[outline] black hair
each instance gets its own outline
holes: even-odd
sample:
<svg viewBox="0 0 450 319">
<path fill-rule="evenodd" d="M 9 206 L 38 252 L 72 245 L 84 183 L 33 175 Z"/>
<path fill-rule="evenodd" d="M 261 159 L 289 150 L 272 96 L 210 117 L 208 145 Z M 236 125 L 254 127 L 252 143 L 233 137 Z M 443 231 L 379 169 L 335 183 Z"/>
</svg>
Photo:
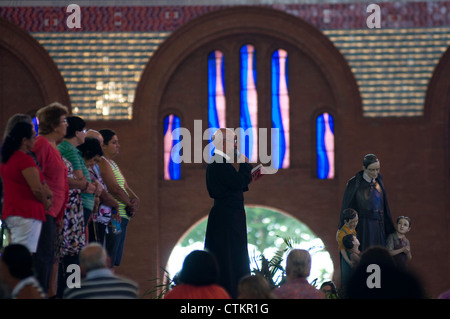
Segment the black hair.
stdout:
<svg viewBox="0 0 450 319">
<path fill-rule="evenodd" d="M 346 297 L 350 299 L 423 299 L 427 297 L 424 287 L 419 277 L 414 273 L 409 270 L 400 268 L 396 266 L 393 258 L 385 247 L 379 246 L 371 246 L 361 254 L 361 258 L 358 266 L 354 269 L 347 285 Z M 376 265 L 381 274 L 380 279 L 380 286 L 374 289 L 368 285 L 369 279 L 368 265 Z"/>
<path fill-rule="evenodd" d="M 347 208 L 343 210 L 343 218 L 344 222 L 353 219 L 357 216 L 357 211 L 351 208 Z"/>
<path fill-rule="evenodd" d="M 197 286 L 201 286 L 213 284 L 217 284 L 219 274 L 218 269 L 218 265 L 213 255 L 206 251 L 199 250 L 195 250 L 188 255 L 185 259 L 183 265 L 179 278 L 181 283 L 194 285 Z"/>
<path fill-rule="evenodd" d="M 2 163 L 6 163 L 16 150 L 17 150 L 21 147 L 23 138 L 30 139 L 33 134 L 32 128 L 34 127 L 30 123 L 26 122 L 17 122 L 13 127 L 9 133 L 6 137 L 2 146 L 1 151 Z"/>
<path fill-rule="evenodd" d="M 336 286 L 333 281 L 326 281 L 321 284 L 320 289 L 325 288 L 323 287 L 330 286 L 331 288 L 331 293 L 333 294 L 337 294 L 337 290 Z"/>
<path fill-rule="evenodd" d="M 378 161 L 378 158 L 373 154 L 367 154 L 364 156 L 363 163 L 364 168 L 366 168 L 370 165 Z"/>
<path fill-rule="evenodd" d="M 18 244 L 10 244 L 4 248 L 1 258 L 3 263 L 5 263 L 8 268 L 10 273 L 14 278 L 23 279 L 33 275 L 33 266 L 32 257 L 30 251 L 24 245 Z"/>
<path fill-rule="evenodd" d="M 354 235 L 352 234 L 347 234 L 349 235 L 345 235 L 342 240 L 343 246 L 348 249 L 352 249 L 354 247 L 353 240 Z"/>
<path fill-rule="evenodd" d="M 99 140 L 95 138 L 89 137 L 85 137 L 85 142 L 77 147 L 81 152 L 82 157 L 85 159 L 89 160 L 98 155 L 102 157 L 103 153 Z"/>
<path fill-rule="evenodd" d="M 98 132 L 102 135 L 103 139 L 103 141 L 104 145 L 108 145 L 109 141 L 113 138 L 112 137 L 116 135 L 116 134 L 113 130 L 109 129 L 103 129 Z"/>
<path fill-rule="evenodd" d="M 76 136 L 76 132 L 78 131 L 82 131 L 85 127 L 86 126 L 86 122 L 81 118 L 77 116 L 70 116 L 66 118 L 68 126 L 67 129 L 66 133 L 65 138 L 72 138 Z"/>
</svg>

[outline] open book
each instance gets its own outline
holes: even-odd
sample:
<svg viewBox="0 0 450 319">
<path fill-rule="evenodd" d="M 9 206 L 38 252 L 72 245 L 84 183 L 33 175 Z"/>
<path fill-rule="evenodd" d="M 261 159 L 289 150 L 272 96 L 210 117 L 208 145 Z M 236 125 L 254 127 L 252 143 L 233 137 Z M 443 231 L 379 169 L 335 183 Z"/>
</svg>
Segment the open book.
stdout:
<svg viewBox="0 0 450 319">
<path fill-rule="evenodd" d="M 264 175 L 263 168 L 264 168 L 262 164 L 260 164 L 255 167 L 255 168 L 252 169 L 251 174 L 253 181 L 255 181 L 262 177 Z"/>
</svg>

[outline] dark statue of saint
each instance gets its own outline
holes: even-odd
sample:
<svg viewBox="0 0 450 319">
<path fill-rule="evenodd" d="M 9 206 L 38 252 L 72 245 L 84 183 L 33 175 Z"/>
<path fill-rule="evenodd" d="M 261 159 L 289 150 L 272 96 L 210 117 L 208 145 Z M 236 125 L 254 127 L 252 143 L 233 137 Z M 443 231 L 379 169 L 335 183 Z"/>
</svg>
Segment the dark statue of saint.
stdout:
<svg viewBox="0 0 450 319">
<path fill-rule="evenodd" d="M 359 172 L 348 181 L 344 195 L 340 216 L 339 229 L 344 224 L 342 212 L 347 208 L 352 208 L 358 212 L 359 221 L 356 230 L 358 239 L 360 243 L 360 251 L 363 251 L 371 246 L 378 245 L 385 246 L 387 236 L 395 231 L 391 216 L 384 186 L 380 172 L 380 162 L 376 156 L 372 154 L 367 154 L 363 160 L 363 170 Z"/>
</svg>

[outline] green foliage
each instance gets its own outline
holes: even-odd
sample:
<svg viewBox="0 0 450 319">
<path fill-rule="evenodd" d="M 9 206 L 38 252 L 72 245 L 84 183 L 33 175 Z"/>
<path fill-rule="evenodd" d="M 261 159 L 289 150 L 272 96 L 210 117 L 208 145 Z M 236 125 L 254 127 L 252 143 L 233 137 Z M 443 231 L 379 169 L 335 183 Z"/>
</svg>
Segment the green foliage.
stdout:
<svg viewBox="0 0 450 319">
<path fill-rule="evenodd" d="M 169 274 L 164 268 L 160 267 L 161 269 L 164 273 L 164 278 L 162 281 L 160 278 L 156 278 L 148 280 L 147 281 L 151 283 L 152 287 L 147 289 L 143 294 L 142 297 L 149 297 L 153 299 L 162 299 L 167 292 L 175 285 L 175 283 L 173 279 L 171 279 Z"/>
<path fill-rule="evenodd" d="M 283 265 L 285 264 L 285 259 L 290 250 L 297 248 L 305 249 L 309 251 L 312 256 L 319 252 L 324 253 L 322 241 L 304 224 L 294 218 L 276 211 L 263 207 L 246 207 L 247 219 L 247 236 L 249 245 L 255 246 L 254 251 L 248 251 L 251 257 L 253 272 L 261 274 L 265 277 L 273 287 L 277 286 L 284 281 L 285 277 Z M 205 218 L 194 227 L 179 244 L 183 247 L 187 247 L 199 242 L 203 244 L 206 232 L 207 218 Z M 319 283 L 330 277 L 326 269 L 320 265 L 321 268 L 316 270 L 319 274 L 315 273 L 316 281 Z"/>
</svg>

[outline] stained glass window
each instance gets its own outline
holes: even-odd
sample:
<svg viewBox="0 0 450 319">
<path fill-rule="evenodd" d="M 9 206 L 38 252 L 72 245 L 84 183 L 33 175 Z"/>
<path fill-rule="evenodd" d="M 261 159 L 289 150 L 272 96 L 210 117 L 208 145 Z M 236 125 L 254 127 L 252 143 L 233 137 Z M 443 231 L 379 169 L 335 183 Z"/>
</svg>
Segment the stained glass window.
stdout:
<svg viewBox="0 0 450 319">
<path fill-rule="evenodd" d="M 334 158 L 335 160 L 334 139 L 334 120 L 332 116 L 328 113 L 323 113 L 318 116 L 316 121 L 317 139 L 316 151 L 317 153 L 317 177 L 320 179 L 333 179 L 335 175 Z"/>
<path fill-rule="evenodd" d="M 208 57 L 208 124 L 210 129 L 210 142 L 211 140 L 211 136 L 215 131 L 217 129 L 226 127 L 226 105 L 225 90 L 224 67 L 224 57 L 222 52 L 217 50 L 210 53 Z M 211 144 L 210 155 L 214 152 L 214 148 Z"/>
<path fill-rule="evenodd" d="M 240 52 L 241 87 L 240 94 L 240 128 L 244 130 L 245 135 L 241 136 L 240 144 L 241 150 L 239 150 L 249 158 L 251 162 L 256 162 L 257 158 L 257 150 L 258 140 L 257 135 L 258 125 L 257 121 L 258 107 L 256 84 L 256 61 L 255 54 L 256 54 L 254 46 L 248 44 L 241 47 Z"/>
<path fill-rule="evenodd" d="M 278 129 L 279 134 L 272 136 L 272 159 L 274 168 L 288 168 L 290 164 L 290 157 L 289 146 L 290 142 L 289 135 L 289 103 L 288 80 L 288 70 L 287 66 L 288 60 L 288 56 L 287 51 L 280 49 L 274 52 L 272 56 L 271 68 L 272 82 L 272 128 Z"/>
<path fill-rule="evenodd" d="M 181 177 L 181 173 L 180 160 L 181 154 L 174 152 L 172 153 L 173 146 L 179 143 L 181 139 L 173 137 L 173 130 L 180 128 L 180 118 L 174 114 L 170 114 L 164 118 L 164 128 L 163 132 L 164 140 L 164 180 L 179 180 Z"/>
</svg>

